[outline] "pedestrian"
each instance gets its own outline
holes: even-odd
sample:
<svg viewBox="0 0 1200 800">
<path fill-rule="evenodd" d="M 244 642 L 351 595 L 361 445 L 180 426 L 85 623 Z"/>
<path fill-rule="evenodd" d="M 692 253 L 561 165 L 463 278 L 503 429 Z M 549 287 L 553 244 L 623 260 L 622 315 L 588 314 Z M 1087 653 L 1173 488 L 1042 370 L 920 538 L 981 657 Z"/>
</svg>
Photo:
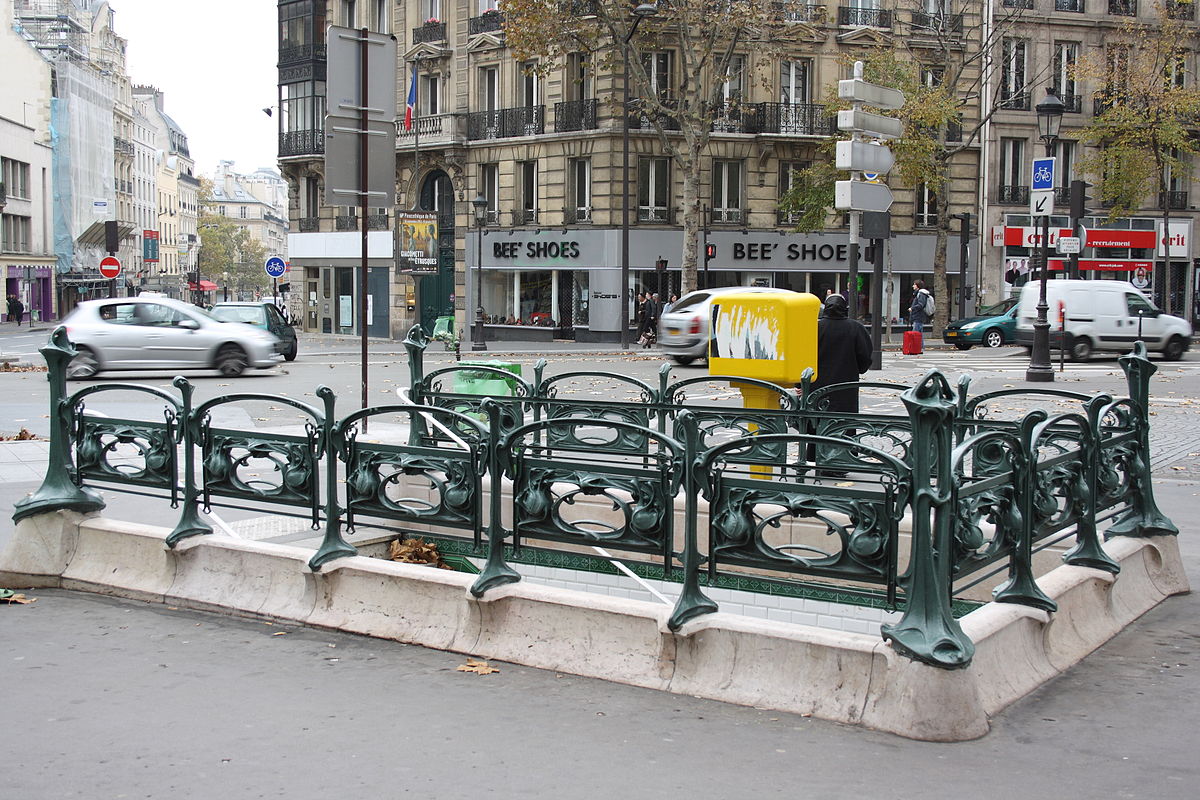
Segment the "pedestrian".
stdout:
<svg viewBox="0 0 1200 800">
<path fill-rule="evenodd" d="M 678 301 L 678 294 L 671 294 L 668 302 L 664 306 L 661 313 L 666 313 L 670 311 Z"/>
<path fill-rule="evenodd" d="M 15 295 L 9 294 L 6 298 L 6 313 L 8 321 L 12 321 L 14 317 L 14 309 Z"/>
<path fill-rule="evenodd" d="M 923 280 L 916 280 L 912 286 L 913 292 L 912 301 L 910 307 L 910 317 L 911 329 L 922 334 L 925 326 L 932 318 L 933 299 L 931 293 L 926 290 Z"/>
<path fill-rule="evenodd" d="M 817 376 L 810 386 L 814 390 L 835 384 L 854 383 L 871 367 L 872 351 L 870 336 L 862 323 L 849 318 L 847 301 L 839 294 L 830 293 L 826 296 L 818 322 L 817 351 Z M 823 398 L 817 411 L 832 414 L 859 413 L 859 389 L 855 386 L 829 393 Z M 848 472 L 844 469 L 820 468 L 820 464 L 834 459 L 844 451 L 809 444 L 806 448 L 806 459 L 816 467 L 820 476 L 827 478 L 843 478 Z M 807 430 L 810 435 L 819 433 L 817 420 L 809 420 Z M 851 438 L 857 433 L 853 428 L 838 431 L 838 437 Z"/>
<path fill-rule="evenodd" d="M 15 318 L 17 326 L 21 325 L 25 307 L 20 298 L 14 296 L 13 298 L 11 314 Z"/>
<path fill-rule="evenodd" d="M 657 292 L 646 296 L 642 309 L 639 332 L 639 343 L 646 349 L 654 345 L 656 340 L 658 319 L 660 311 L 660 304 Z"/>
</svg>

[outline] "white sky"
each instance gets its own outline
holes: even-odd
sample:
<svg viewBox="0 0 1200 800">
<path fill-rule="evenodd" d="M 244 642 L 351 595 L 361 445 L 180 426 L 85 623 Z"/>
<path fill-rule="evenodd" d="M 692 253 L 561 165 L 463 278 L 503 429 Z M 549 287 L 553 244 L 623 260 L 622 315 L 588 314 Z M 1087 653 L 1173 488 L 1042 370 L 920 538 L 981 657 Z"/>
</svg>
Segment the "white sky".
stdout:
<svg viewBox="0 0 1200 800">
<path fill-rule="evenodd" d="M 110 0 L 116 33 L 127 40 L 127 71 L 133 83 L 154 85 L 164 92 L 164 110 L 184 129 L 198 174 L 211 175 L 220 160 L 234 160 L 234 170 L 247 174 L 262 166 L 276 167 L 278 111 L 268 118 L 261 109 L 277 104 L 277 9 L 274 0 Z"/>
</svg>

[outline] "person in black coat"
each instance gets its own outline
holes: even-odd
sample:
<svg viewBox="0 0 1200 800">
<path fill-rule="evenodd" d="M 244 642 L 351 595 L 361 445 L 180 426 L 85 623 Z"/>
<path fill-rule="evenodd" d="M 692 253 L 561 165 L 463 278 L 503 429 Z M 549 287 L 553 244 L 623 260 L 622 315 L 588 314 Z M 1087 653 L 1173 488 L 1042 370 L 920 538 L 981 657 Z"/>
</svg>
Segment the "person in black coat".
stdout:
<svg viewBox="0 0 1200 800">
<path fill-rule="evenodd" d="M 848 318 L 848 305 L 845 298 L 837 294 L 831 294 L 825 298 L 822 313 L 818 323 L 817 360 L 817 377 L 811 386 L 815 389 L 835 384 L 858 381 L 860 375 L 870 369 L 872 352 L 870 337 L 866 328 L 860 322 Z M 828 411 L 857 413 L 859 409 L 859 391 L 855 388 L 838 391 L 829 396 Z"/>
</svg>

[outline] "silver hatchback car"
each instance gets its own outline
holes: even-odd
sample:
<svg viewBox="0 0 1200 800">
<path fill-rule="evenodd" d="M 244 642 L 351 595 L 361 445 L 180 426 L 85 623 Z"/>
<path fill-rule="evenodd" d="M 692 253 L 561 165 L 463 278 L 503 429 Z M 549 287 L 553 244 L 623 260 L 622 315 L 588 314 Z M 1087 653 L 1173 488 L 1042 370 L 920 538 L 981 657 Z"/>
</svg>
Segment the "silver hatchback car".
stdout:
<svg viewBox="0 0 1200 800">
<path fill-rule="evenodd" d="M 284 359 L 280 339 L 267 332 L 247 324 L 218 321 L 199 307 L 166 297 L 129 297 L 86 301 L 78 305 L 63 321 L 70 339 L 79 352 L 68 367 L 68 377 L 78 379 L 92 376 L 103 370 L 215 369 L 230 377 L 239 375 L 249 367 L 264 369 L 277 365 Z"/>
<path fill-rule="evenodd" d="M 660 315 L 658 337 L 658 345 L 662 352 L 680 365 L 686 365 L 698 359 L 707 359 L 711 308 L 712 301 L 724 294 L 752 292 L 790 292 L 790 290 L 765 287 L 725 287 L 694 291 L 683 296 L 669 310 Z"/>
</svg>

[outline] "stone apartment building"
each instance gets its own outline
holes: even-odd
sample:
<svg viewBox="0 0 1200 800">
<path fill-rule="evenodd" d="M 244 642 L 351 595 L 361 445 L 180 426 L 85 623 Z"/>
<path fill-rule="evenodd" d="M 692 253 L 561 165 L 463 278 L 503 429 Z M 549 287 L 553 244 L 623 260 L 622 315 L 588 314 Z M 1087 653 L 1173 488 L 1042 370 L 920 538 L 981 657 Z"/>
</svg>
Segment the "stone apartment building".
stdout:
<svg viewBox="0 0 1200 800">
<path fill-rule="evenodd" d="M 303 273 L 306 329 L 353 332 L 359 221 L 355 208 L 324 205 L 322 124 L 325 111 L 325 25 L 333 24 L 392 33 L 398 41 L 397 88 L 401 118 L 415 71 L 415 126 L 399 126 L 396 147 L 397 208 L 370 210 L 372 335 L 401 336 L 410 324 L 453 314 L 464 333 L 481 305 L 488 340 L 509 337 L 617 341 L 621 306 L 638 291 L 677 292 L 683 229 L 678 217 L 682 181 L 647 124 L 629 116 L 629 286 L 620 286 L 623 232 L 622 171 L 626 117 L 621 112 L 621 75 L 577 54 L 544 77 L 519 64 L 505 43 L 503 10 L 492 0 L 410 0 L 393 4 L 318 0 L 280 0 L 280 166 L 291 187 L 293 281 Z M 952 316 L 956 316 L 964 274 L 967 310 L 1000 300 L 1013 290 L 1003 275 L 1029 263 L 1028 161 L 1041 153 L 1034 110 L 1043 86 L 1053 82 L 1068 101 L 1064 140 L 1093 112 L 1089 87 L 1070 85 L 1066 75 L 1075 48 L 1102 47 L 1105 33 L 1136 0 L 999 0 L 995 2 L 857 0 L 842 6 L 788 6 L 787 21 L 795 26 L 794 43 L 763 73 L 732 78 L 726 85 L 741 111 L 717 123 L 706 158 L 703 185 L 702 247 L 701 286 L 766 285 L 816 292 L 846 288 L 849 242 L 845 215 L 833 215 L 820 233 L 800 234 L 778 207 L 796 168 L 820 157 L 817 148 L 838 131 L 820 101 L 837 80 L 848 76 L 849 62 L 877 47 L 904 43 L 916 54 L 947 40 L 933 31 L 963 32 L 954 46 L 969 54 L 989 40 L 992 59 L 978 59 L 985 88 L 966 91 L 962 130 L 946 134 L 970 140 L 951 164 L 950 213 L 973 215 L 962 274 L 957 223 L 950 231 L 947 265 Z M 892 237 L 887 244 L 883 312 L 888 319 L 905 315 L 912 280 L 931 276 L 938 215 L 927 187 L 904 186 L 893 174 Z M 414 209 L 437 213 L 440 249 L 437 273 L 415 276 L 396 270 L 395 214 Z M 676 55 L 668 49 L 646 56 L 666 87 L 677 77 Z M 1078 143 L 1059 143 L 1062 213 Z M 1190 217 L 1180 208 L 1188 251 L 1177 263 L 1190 262 Z M 859 289 L 870 290 L 869 264 L 863 263 Z M 1086 263 L 1115 255 L 1085 251 Z M 479 225 L 471 201 L 485 200 Z M 1133 275 L 1108 269 L 1101 277 Z M 1138 220 L 1105 224 L 1141 226 Z"/>
</svg>

